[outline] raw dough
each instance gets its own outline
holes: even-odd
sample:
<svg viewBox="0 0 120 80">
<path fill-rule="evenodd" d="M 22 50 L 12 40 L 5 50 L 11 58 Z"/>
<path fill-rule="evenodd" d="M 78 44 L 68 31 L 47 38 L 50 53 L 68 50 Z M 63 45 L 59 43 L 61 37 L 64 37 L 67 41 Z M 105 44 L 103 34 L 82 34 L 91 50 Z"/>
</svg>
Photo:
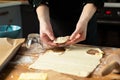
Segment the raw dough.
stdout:
<svg viewBox="0 0 120 80">
<path fill-rule="evenodd" d="M 69 36 L 64 36 L 66 37 L 59 37 L 54 40 L 54 43 L 62 44 L 66 42 L 67 40 L 68 42 Z"/>
<path fill-rule="evenodd" d="M 18 79 L 19 80 L 46 80 L 47 78 L 47 73 L 40 73 L 31 72 L 27 73 L 22 73 Z"/>
<path fill-rule="evenodd" d="M 59 72 L 73 75 L 84 77 L 87 77 L 97 66 L 100 62 L 101 57 L 102 59 L 103 52 L 98 48 L 83 47 L 77 46 L 71 46 L 65 49 L 67 50 L 63 53 L 65 54 L 59 55 L 54 55 L 56 54 L 55 52 L 51 50 L 46 52 L 45 54 L 40 56 L 36 62 L 29 66 L 29 68 L 39 69 L 43 69 L 48 70 L 46 69 L 50 70 L 49 69 Z M 93 55 L 87 53 L 88 49 L 89 50 L 92 49 L 100 51 L 98 52 L 100 53 L 96 53 L 95 55 L 91 54 Z"/>
</svg>

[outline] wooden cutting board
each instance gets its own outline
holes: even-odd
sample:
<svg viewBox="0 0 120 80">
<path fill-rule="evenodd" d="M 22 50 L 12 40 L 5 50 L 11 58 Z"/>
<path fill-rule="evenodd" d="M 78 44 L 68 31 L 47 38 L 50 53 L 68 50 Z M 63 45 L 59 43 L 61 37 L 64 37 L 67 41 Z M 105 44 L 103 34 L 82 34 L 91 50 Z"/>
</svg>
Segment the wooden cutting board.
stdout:
<svg viewBox="0 0 120 80">
<path fill-rule="evenodd" d="M 19 48 L 22 43 L 23 43 L 25 39 L 16 39 L 4 38 L 0 38 L 0 70 L 4 67 L 2 66 L 6 66 L 5 65 L 13 56 Z"/>
<path fill-rule="evenodd" d="M 47 70 L 52 70 L 63 73 L 73 75 L 82 77 L 86 77 L 99 65 L 100 61 L 100 60 L 102 57 L 103 53 L 99 48 L 93 47 L 81 47 L 76 45 L 72 45 L 72 46 L 66 48 L 66 49 L 64 53 L 62 52 L 56 52 L 52 50 L 47 51 L 44 55 L 40 55 L 38 59 L 39 60 L 35 60 L 37 61 L 28 67 L 30 68 L 36 69 Z M 95 54 L 90 54 L 86 53 L 90 50 L 95 50 L 99 51 Z"/>
</svg>

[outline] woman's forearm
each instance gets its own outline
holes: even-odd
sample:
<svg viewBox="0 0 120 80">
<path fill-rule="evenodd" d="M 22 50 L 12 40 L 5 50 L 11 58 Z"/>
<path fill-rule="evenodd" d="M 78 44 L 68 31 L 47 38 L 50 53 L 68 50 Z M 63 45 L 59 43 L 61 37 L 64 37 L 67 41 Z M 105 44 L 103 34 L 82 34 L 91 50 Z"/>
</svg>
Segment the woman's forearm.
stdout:
<svg viewBox="0 0 120 80">
<path fill-rule="evenodd" d="M 37 6 L 36 13 L 37 11 L 38 20 L 41 21 L 49 21 L 50 20 L 49 13 L 49 9 L 46 5 L 42 4 L 38 7 Z"/>
<path fill-rule="evenodd" d="M 96 11 L 97 7 L 96 9 L 96 6 L 93 5 L 95 4 L 89 3 L 84 6 L 84 7 L 81 15 L 79 21 L 83 22 L 86 21 L 84 22 L 89 22 L 89 21 Z"/>
</svg>

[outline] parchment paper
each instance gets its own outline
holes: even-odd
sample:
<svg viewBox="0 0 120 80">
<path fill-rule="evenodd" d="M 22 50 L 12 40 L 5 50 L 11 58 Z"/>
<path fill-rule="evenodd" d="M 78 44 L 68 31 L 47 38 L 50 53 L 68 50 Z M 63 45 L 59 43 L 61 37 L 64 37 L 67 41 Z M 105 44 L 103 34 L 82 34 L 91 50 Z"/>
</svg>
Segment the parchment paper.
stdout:
<svg viewBox="0 0 120 80">
<path fill-rule="evenodd" d="M 24 38 L 18 39 L 4 38 L 0 38 L 0 71 L 2 69 L 5 64 L 9 61 L 19 48 L 21 45 L 25 40 Z"/>
</svg>

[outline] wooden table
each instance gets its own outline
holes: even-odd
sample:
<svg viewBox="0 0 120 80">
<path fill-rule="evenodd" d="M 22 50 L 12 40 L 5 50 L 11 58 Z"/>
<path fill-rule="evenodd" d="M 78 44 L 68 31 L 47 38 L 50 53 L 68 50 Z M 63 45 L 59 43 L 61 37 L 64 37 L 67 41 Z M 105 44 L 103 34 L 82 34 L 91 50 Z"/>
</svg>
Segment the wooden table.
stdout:
<svg viewBox="0 0 120 80">
<path fill-rule="evenodd" d="M 30 64 L 32 64 L 39 56 L 41 52 L 40 53 L 41 49 L 39 48 L 39 44 L 33 44 L 30 49 L 27 49 L 25 46 L 25 44 L 23 44 L 18 51 L 11 61 L 6 65 L 0 73 L 0 80 L 17 80 L 21 73 L 28 72 L 44 72 L 48 73 L 48 80 L 108 80 L 116 78 L 118 78 L 118 80 L 120 80 L 120 74 L 110 74 L 106 76 L 102 77 L 96 77 L 86 78 L 82 78 L 70 75 L 60 73 L 53 71 L 48 70 L 50 71 L 35 70 L 31 69 L 28 68 Z M 110 54 L 118 53 L 120 52 L 120 48 L 104 47 L 102 47 L 102 49 L 105 53 Z M 81 45 L 79 46 L 83 46 L 85 45 Z"/>
</svg>

